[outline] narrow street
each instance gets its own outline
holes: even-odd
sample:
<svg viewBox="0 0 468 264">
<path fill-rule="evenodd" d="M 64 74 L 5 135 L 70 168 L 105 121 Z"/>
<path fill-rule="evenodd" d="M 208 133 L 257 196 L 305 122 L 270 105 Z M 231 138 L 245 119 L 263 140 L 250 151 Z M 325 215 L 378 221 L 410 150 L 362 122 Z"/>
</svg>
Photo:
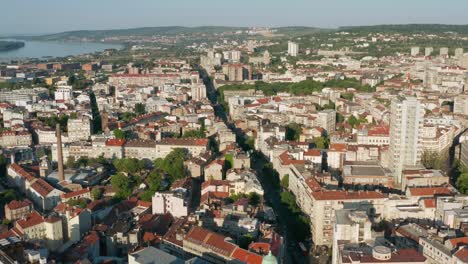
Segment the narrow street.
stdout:
<svg viewBox="0 0 468 264">
<path fill-rule="evenodd" d="M 309 263 L 308 257 L 304 256 L 298 244 L 295 240 L 292 232 L 288 226 L 291 222 L 287 220 L 290 216 L 285 204 L 281 203 L 280 189 L 271 182 L 263 173 L 263 167 L 269 162 L 259 153 L 253 153 L 251 160 L 251 168 L 256 171 L 265 193 L 264 198 L 267 205 L 272 207 L 277 217 L 278 224 L 277 227 L 277 232 L 284 237 L 285 245 L 285 254 L 283 263 L 293 263 L 304 264 Z M 236 138 L 243 138 L 242 132 L 239 131 L 229 122 L 228 117 L 221 105 L 217 103 L 217 94 L 211 81 L 204 70 L 200 70 L 201 75 L 207 88 L 208 97 L 212 103 L 215 111 L 215 115 L 223 120 L 229 128 L 230 128 L 239 136 Z"/>
</svg>

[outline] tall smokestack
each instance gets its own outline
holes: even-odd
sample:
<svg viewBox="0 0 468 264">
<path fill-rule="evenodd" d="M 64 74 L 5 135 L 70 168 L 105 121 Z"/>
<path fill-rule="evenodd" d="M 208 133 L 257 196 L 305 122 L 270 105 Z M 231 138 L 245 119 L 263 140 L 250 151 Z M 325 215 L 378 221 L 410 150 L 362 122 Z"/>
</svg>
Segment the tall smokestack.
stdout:
<svg viewBox="0 0 468 264">
<path fill-rule="evenodd" d="M 56 127 L 57 145 L 57 149 L 58 167 L 58 176 L 60 181 L 64 181 L 65 180 L 64 176 L 63 159 L 62 141 L 61 138 L 61 131 L 60 124 L 57 124 Z"/>
</svg>

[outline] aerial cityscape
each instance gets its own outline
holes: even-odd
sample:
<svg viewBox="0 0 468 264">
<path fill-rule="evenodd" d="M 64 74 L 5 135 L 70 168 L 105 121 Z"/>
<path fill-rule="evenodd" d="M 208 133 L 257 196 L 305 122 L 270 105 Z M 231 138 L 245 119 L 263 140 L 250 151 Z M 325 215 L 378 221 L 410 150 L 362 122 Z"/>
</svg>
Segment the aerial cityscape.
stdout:
<svg viewBox="0 0 468 264">
<path fill-rule="evenodd" d="M 468 264 L 468 18 L 468 1 L 447 7 L 451 1 L 350 1 L 322 3 L 315 1 L 237 1 L 240 6 L 212 0 L 193 2 L 178 0 L 165 3 L 143 0 L 139 4 L 120 0 L 78 1 L 23 1 L 0 4 L 5 11 L 0 27 L 0 263 L 127 264 L 276 264 L 381 264 Z"/>
</svg>

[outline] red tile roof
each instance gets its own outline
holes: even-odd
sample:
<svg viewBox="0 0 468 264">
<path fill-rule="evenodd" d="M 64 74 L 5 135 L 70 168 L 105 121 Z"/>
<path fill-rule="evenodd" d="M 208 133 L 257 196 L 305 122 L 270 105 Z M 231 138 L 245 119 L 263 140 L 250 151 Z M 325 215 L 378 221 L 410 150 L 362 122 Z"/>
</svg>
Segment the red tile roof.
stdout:
<svg viewBox="0 0 468 264">
<path fill-rule="evenodd" d="M 412 187 L 414 188 L 409 188 L 409 193 L 410 191 L 411 196 L 425 196 L 444 195 L 450 195 L 454 194 L 454 191 L 447 187 Z"/>
<path fill-rule="evenodd" d="M 230 186 L 231 184 L 231 182 L 227 180 L 209 180 L 202 183 L 202 190 L 210 186 Z"/>
<path fill-rule="evenodd" d="M 389 136 L 390 130 L 389 126 L 379 126 L 368 130 L 368 136 Z"/>
<path fill-rule="evenodd" d="M 82 195 L 90 192 L 90 190 L 89 188 L 85 188 L 83 189 L 67 193 L 64 193 L 60 196 L 64 199 L 67 199 Z"/>
<path fill-rule="evenodd" d="M 434 199 L 425 199 L 424 202 L 425 207 L 428 208 L 436 208 L 436 200 Z"/>
<path fill-rule="evenodd" d="M 164 145 L 169 145 L 188 146 L 207 146 L 208 142 L 208 139 L 202 138 L 204 139 L 194 138 L 165 138 L 158 142 L 157 143 L 157 144 Z"/>
<path fill-rule="evenodd" d="M 468 245 L 468 237 L 461 237 L 457 238 L 449 239 L 449 241 L 452 245 L 455 248 L 459 248 L 457 247 Z"/>
<path fill-rule="evenodd" d="M 254 242 L 256 243 L 251 243 L 249 246 L 249 250 L 256 252 L 260 254 L 267 254 L 270 250 L 270 245 L 269 243 L 261 242 Z"/>
<path fill-rule="evenodd" d="M 28 181 L 31 181 L 35 179 L 35 177 L 30 173 L 25 170 L 19 165 L 15 163 L 14 163 L 10 165 L 10 168 L 14 171 L 19 175 L 24 178 Z"/>
<path fill-rule="evenodd" d="M 203 246 L 208 248 L 221 255 L 226 257 L 230 257 L 233 253 L 236 250 L 237 246 L 224 240 L 226 239 L 226 237 L 210 231 L 200 227 L 193 227 L 189 232 L 184 239 L 189 241 Z"/>
<path fill-rule="evenodd" d="M 454 256 L 465 263 L 468 263 L 468 248 L 464 247 L 465 248 L 462 248 L 455 253 Z"/>
<path fill-rule="evenodd" d="M 372 191 L 358 192 L 336 191 L 320 191 L 316 192 L 312 192 L 312 196 L 313 196 L 315 200 L 357 200 L 378 199 L 382 199 L 386 197 L 385 195 L 379 192 Z"/>
<path fill-rule="evenodd" d="M 329 147 L 329 151 L 344 152 L 348 151 L 347 150 L 347 144 L 341 143 L 331 143 Z"/>
<path fill-rule="evenodd" d="M 105 144 L 107 145 L 105 146 L 117 146 L 122 147 L 126 142 L 126 140 L 124 139 L 108 139 Z"/>
<path fill-rule="evenodd" d="M 40 224 L 44 222 L 44 218 L 37 212 L 35 211 L 28 215 L 23 219 L 18 220 L 16 223 L 19 226 L 23 229 L 27 228 Z"/>
<path fill-rule="evenodd" d="M 261 264 L 262 262 L 262 256 L 256 254 L 252 252 L 250 252 L 241 248 L 237 248 L 232 255 L 232 258 L 234 258 L 248 264 Z"/>
<path fill-rule="evenodd" d="M 279 158 L 283 165 L 298 164 L 305 164 L 305 161 L 303 160 L 297 160 L 291 159 L 287 151 L 286 151 L 280 155 Z"/>
<path fill-rule="evenodd" d="M 322 155 L 320 150 L 316 149 L 311 149 L 307 150 L 305 153 L 304 151 L 304 156 L 313 156 L 320 157 Z"/>
<path fill-rule="evenodd" d="M 51 192 L 55 189 L 54 188 L 44 180 L 40 178 L 39 177 L 31 186 L 32 190 L 33 189 L 42 196 L 45 197 Z"/>
<path fill-rule="evenodd" d="M 32 204 L 32 202 L 27 199 L 25 199 L 20 201 L 14 200 L 7 204 L 7 206 L 10 210 L 14 210 L 25 207 L 33 205 Z"/>
</svg>

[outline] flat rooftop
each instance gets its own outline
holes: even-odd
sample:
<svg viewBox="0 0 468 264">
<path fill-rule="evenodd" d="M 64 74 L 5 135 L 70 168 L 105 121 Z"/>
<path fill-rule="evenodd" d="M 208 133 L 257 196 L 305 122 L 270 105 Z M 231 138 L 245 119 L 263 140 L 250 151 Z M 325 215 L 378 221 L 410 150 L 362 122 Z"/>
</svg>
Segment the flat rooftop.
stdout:
<svg viewBox="0 0 468 264">
<path fill-rule="evenodd" d="M 387 171 L 382 167 L 378 165 L 345 165 L 343 170 L 343 174 L 345 177 L 348 176 L 354 177 L 357 176 L 370 176 L 385 177 L 389 175 L 389 172 Z"/>
</svg>

